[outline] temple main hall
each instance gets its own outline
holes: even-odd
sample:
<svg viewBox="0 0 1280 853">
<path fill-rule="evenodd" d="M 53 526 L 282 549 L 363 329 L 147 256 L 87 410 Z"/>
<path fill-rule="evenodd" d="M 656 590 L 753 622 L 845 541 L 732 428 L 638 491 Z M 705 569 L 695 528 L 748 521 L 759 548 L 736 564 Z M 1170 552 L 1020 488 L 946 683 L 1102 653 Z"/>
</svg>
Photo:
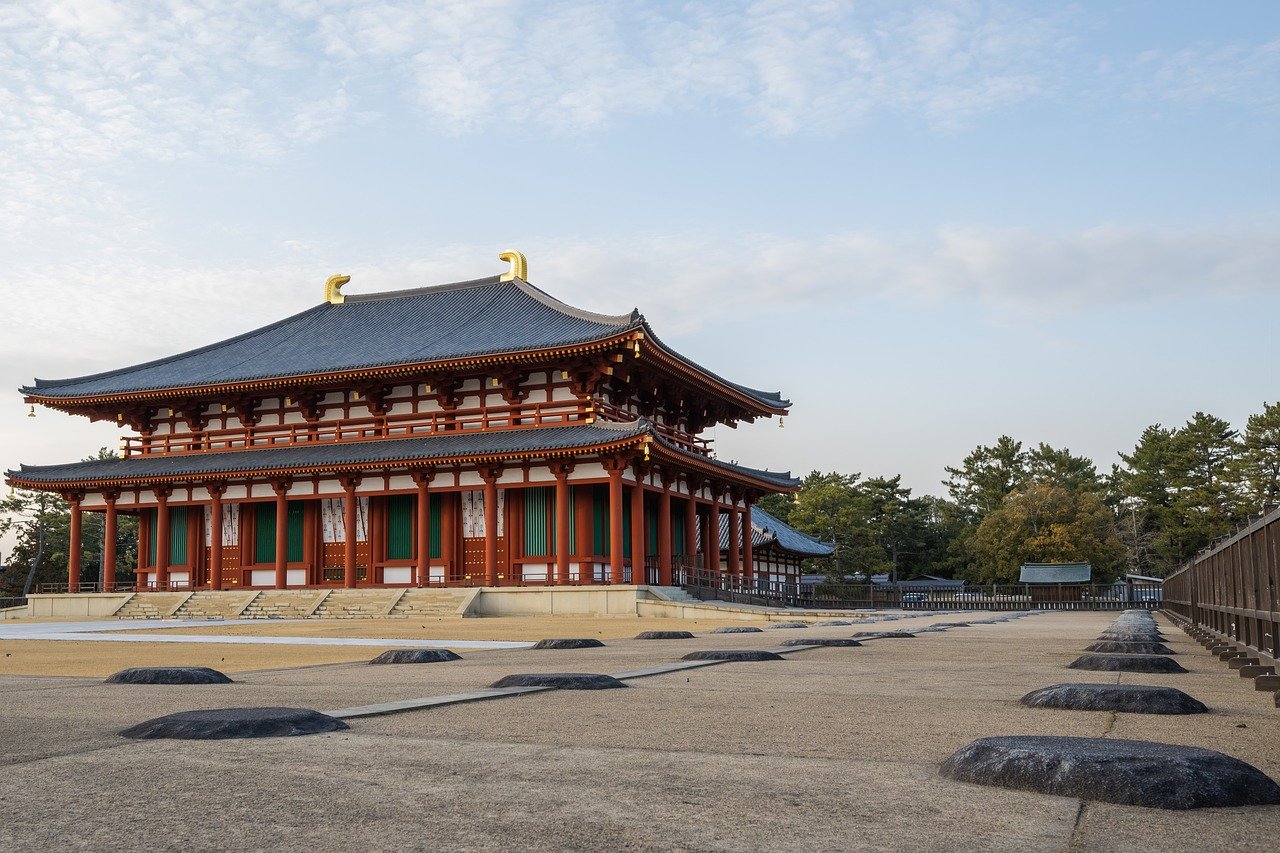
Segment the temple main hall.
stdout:
<svg viewBox="0 0 1280 853">
<path fill-rule="evenodd" d="M 760 589 L 796 581 L 801 559 L 830 551 L 775 519 L 753 523 L 753 506 L 761 496 L 797 489 L 791 474 L 717 460 L 708 429 L 786 415 L 790 404 L 781 394 L 737 384 L 665 346 L 640 312 L 603 315 L 568 306 L 529 283 L 523 254 L 500 255 L 511 267 L 501 275 L 411 290 L 355 295 L 341 293 L 348 276 L 334 276 L 325 285 L 323 302 L 301 313 L 194 350 L 94 375 L 34 382 L 20 391 L 28 403 L 121 426 L 121 458 L 8 470 L 10 486 L 59 493 L 72 507 L 67 592 L 390 587 L 678 584 L 696 570 Z M 129 586 L 107 570 L 98 581 L 82 579 L 82 528 L 86 511 L 105 515 L 104 566 L 114 566 L 117 523 L 122 513 L 139 517 L 136 583 Z"/>
</svg>

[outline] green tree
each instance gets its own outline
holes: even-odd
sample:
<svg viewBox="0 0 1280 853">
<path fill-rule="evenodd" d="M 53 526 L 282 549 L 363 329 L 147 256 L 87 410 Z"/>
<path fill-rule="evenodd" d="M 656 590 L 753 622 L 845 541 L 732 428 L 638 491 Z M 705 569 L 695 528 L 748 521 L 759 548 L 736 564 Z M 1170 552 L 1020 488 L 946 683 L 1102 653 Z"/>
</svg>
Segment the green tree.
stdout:
<svg viewBox="0 0 1280 853">
<path fill-rule="evenodd" d="M 1056 449 L 1045 443 L 1041 443 L 1027 454 L 1027 479 L 1037 483 L 1058 485 L 1072 492 L 1089 491 L 1099 491 L 1102 487 L 1102 481 L 1097 471 L 1095 463 L 1086 457 L 1073 455 L 1068 449 Z"/>
<path fill-rule="evenodd" d="M 59 495 L 17 489 L 11 496 L 0 502 L 0 537 L 12 533 L 16 538 L 16 544 L 0 577 L 0 595 L 17 596 L 38 588 L 41 583 L 66 583 L 70 532 L 70 507 Z M 87 511 L 82 516 L 81 541 L 81 577 L 84 582 L 100 581 L 105 529 L 103 513 Z M 116 579 L 129 581 L 136 563 L 137 543 L 137 521 L 135 516 L 120 514 L 117 518 L 117 557 L 114 569 Z M 88 460 L 116 458 L 116 453 L 103 447 Z"/>
<path fill-rule="evenodd" d="M 1174 436 L 1171 446 L 1171 473 L 1173 522 L 1168 531 L 1176 548 L 1177 562 L 1181 562 L 1232 530 L 1241 503 L 1239 491 L 1230 474 L 1236 463 L 1239 447 L 1238 433 L 1227 421 L 1198 411 Z"/>
<path fill-rule="evenodd" d="M 1022 448 L 1022 443 L 1002 434 L 993 446 L 979 446 L 964 459 L 960 468 L 947 467 L 948 479 L 944 481 L 953 501 L 975 523 L 988 513 L 1002 506 L 1004 498 L 1027 480 L 1028 455 Z"/>
<path fill-rule="evenodd" d="M 39 584 L 66 580 L 70 514 L 68 504 L 57 495 L 22 490 L 16 491 L 0 503 L 0 536 L 15 535 L 16 541 L 0 579 L 0 596 L 19 596 L 38 588 Z"/>
<path fill-rule="evenodd" d="M 1268 404 L 1264 402 L 1262 412 L 1249 417 L 1231 475 L 1243 493 L 1243 509 L 1246 514 L 1257 514 L 1269 507 L 1280 503 L 1280 403 Z"/>
<path fill-rule="evenodd" d="M 865 498 L 858 488 L 859 474 L 821 473 L 814 470 L 803 480 L 801 489 L 795 494 L 787 522 L 799 530 L 824 541 L 835 543 L 836 550 L 832 557 L 815 560 L 815 565 L 833 578 L 844 578 L 861 572 L 869 574 L 883 570 L 886 563 L 882 550 L 873 540 L 868 523 L 869 509 Z"/>
<path fill-rule="evenodd" d="M 912 498 L 910 489 L 902 487 L 900 474 L 889 478 L 878 477 L 865 479 L 856 489 L 862 494 L 867 513 L 866 522 L 871 539 L 881 548 L 888 564 L 891 576 L 896 580 L 913 575 L 921 565 L 921 550 L 927 539 L 927 527 L 929 523 L 929 504 L 925 500 Z"/>
<path fill-rule="evenodd" d="M 1116 510 L 1119 533 L 1128 550 L 1128 565 L 1133 572 L 1163 578 L 1181 559 L 1180 536 L 1174 508 L 1174 481 L 1177 471 L 1174 442 L 1177 431 L 1155 424 L 1145 429 L 1131 454 L 1119 454 L 1124 466 L 1113 466 L 1108 482 L 1112 503 Z"/>
<path fill-rule="evenodd" d="M 984 583 L 1016 583 L 1021 565 L 1026 562 L 1088 562 L 1092 564 L 1094 582 L 1105 582 L 1115 577 L 1125 565 L 1124 547 L 1117 534 L 1114 514 L 1104 503 L 1100 493 L 1092 491 L 1071 492 L 1059 484 L 1029 483 L 1008 496 L 1000 508 L 986 515 L 970 540 L 969 546 L 977 558 L 967 576 L 972 580 Z"/>
</svg>

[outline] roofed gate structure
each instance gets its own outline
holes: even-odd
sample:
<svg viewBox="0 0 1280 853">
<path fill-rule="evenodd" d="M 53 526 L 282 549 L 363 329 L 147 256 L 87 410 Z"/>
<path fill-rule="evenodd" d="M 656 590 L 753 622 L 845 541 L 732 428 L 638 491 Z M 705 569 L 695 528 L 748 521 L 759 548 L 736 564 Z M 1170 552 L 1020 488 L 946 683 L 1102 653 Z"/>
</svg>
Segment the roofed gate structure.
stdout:
<svg viewBox="0 0 1280 853">
<path fill-rule="evenodd" d="M 674 568 L 704 565 L 752 583 L 752 504 L 763 494 L 796 489 L 792 476 L 718 461 L 703 431 L 786 413 L 790 404 L 777 393 L 759 391 L 722 378 L 662 344 L 639 312 L 608 317 L 567 306 L 527 283 L 523 255 L 503 253 L 512 270 L 500 276 L 413 290 L 344 296 L 345 275 L 329 279 L 322 304 L 294 316 L 199 349 L 123 369 L 66 380 L 39 380 L 21 390 L 27 402 L 98 420 L 115 420 L 125 431 L 122 459 L 22 467 L 5 475 L 13 486 L 61 493 L 72 505 L 68 591 L 112 591 L 112 571 L 98 584 L 80 582 L 82 513 L 105 514 L 106 565 L 115 566 L 115 532 L 120 512 L 139 516 L 138 590 L 627 583 L 671 584 Z M 706 561 L 721 551 L 710 532 L 727 529 L 727 558 Z"/>
</svg>

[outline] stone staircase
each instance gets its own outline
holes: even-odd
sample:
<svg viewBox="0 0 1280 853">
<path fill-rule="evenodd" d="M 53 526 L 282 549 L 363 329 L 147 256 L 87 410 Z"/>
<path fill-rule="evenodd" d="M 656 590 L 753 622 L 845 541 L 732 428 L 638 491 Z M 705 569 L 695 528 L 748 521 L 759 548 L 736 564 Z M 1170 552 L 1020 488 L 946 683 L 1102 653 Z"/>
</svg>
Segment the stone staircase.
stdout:
<svg viewBox="0 0 1280 853">
<path fill-rule="evenodd" d="M 689 593 L 681 587 L 675 586 L 652 586 L 648 588 L 656 597 L 678 603 L 694 603 L 699 604 L 704 602 Z"/>
<path fill-rule="evenodd" d="M 342 619 L 375 618 L 384 616 L 401 594 L 399 590 L 389 589 L 337 589 L 330 592 L 310 618 L 337 618 Z"/>
<path fill-rule="evenodd" d="M 407 589 L 388 615 L 388 618 L 420 619 L 454 617 L 461 615 L 459 611 L 476 592 L 471 589 L 429 588 L 425 589 Z"/>
<path fill-rule="evenodd" d="M 246 619 L 304 619 L 310 617 L 318 601 L 325 596 L 325 591 L 300 589 L 298 590 L 267 590 L 259 593 L 237 618 Z"/>
<path fill-rule="evenodd" d="M 240 618 L 241 613 L 249 603 L 260 595 L 255 592 L 232 592 L 204 590 L 196 592 L 173 614 L 173 618 L 186 619 L 219 620 Z"/>
<path fill-rule="evenodd" d="M 135 594 L 113 615 L 121 619 L 160 619 L 168 617 L 191 593 L 185 592 L 144 592 Z"/>
</svg>

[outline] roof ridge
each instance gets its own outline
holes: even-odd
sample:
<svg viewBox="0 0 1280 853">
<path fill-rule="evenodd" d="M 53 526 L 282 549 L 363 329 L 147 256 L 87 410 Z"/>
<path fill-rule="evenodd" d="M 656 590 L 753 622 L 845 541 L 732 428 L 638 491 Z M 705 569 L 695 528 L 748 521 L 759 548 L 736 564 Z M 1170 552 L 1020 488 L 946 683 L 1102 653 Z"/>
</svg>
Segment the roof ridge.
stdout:
<svg viewBox="0 0 1280 853">
<path fill-rule="evenodd" d="M 346 302 L 369 302 L 420 296 L 435 293 L 481 287 L 493 284 L 509 283 L 527 295 L 546 306 L 570 316 L 607 325 L 621 326 L 644 321 L 642 316 L 635 307 L 627 314 L 610 315 L 581 309 L 559 300 L 526 281 L 518 278 L 503 281 L 500 276 L 491 276 L 483 278 L 393 291 L 346 295 Z"/>
</svg>

